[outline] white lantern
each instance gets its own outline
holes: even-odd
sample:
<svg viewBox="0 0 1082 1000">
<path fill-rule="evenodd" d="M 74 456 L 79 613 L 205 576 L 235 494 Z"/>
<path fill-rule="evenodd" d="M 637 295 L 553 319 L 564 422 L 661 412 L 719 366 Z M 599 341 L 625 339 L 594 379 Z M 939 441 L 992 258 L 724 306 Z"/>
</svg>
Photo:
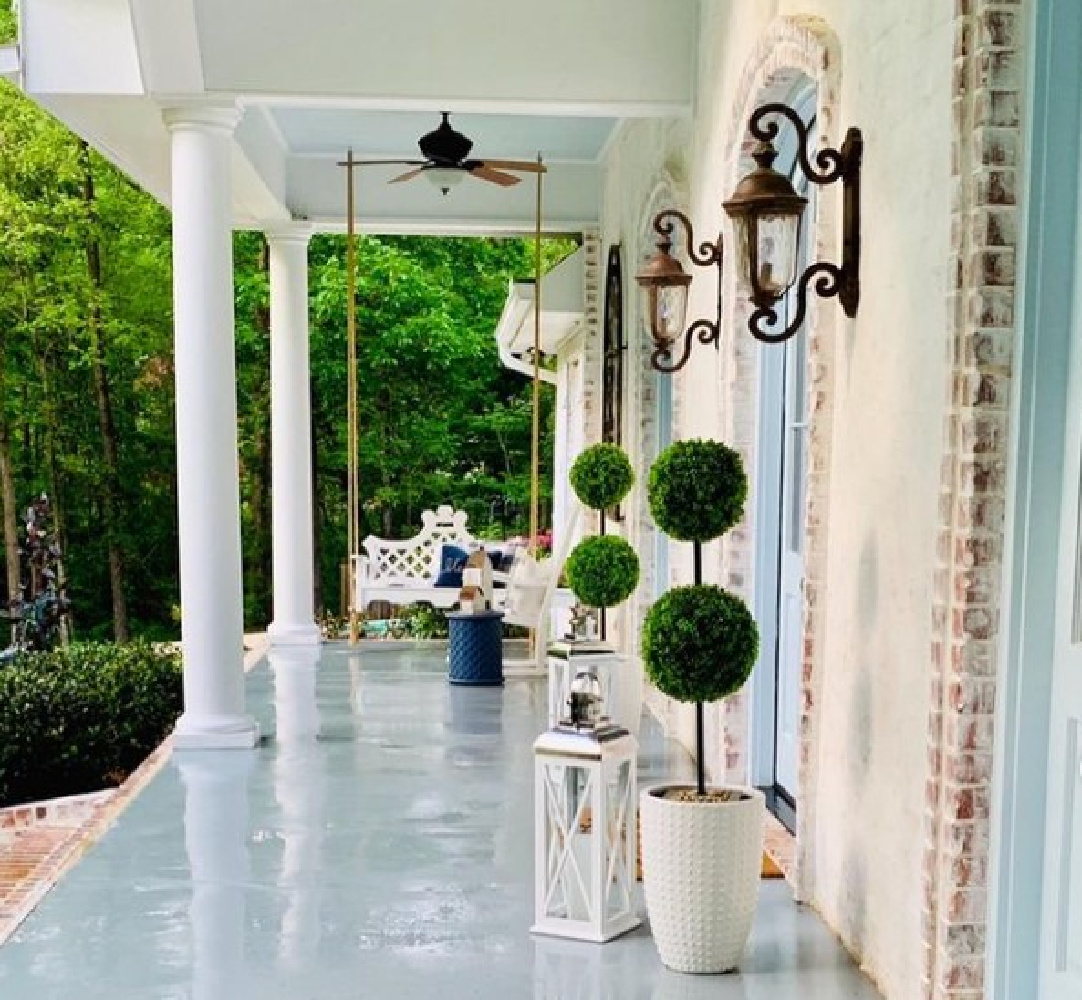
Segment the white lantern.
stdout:
<svg viewBox="0 0 1082 1000">
<path fill-rule="evenodd" d="M 635 910 L 635 867 L 637 848 L 636 740 L 624 730 L 611 725 L 577 728 L 566 724 L 543 734 L 535 743 L 535 933 L 603 943 L 636 928 L 641 922 Z"/>
<path fill-rule="evenodd" d="M 549 645 L 547 652 L 548 678 L 548 727 L 553 728 L 567 713 L 572 684 L 576 675 L 584 670 L 595 674 L 600 686 L 602 717 L 613 718 L 616 693 L 617 675 L 625 665 L 625 659 L 610 646 L 600 643 L 569 642 L 561 641 Z"/>
</svg>

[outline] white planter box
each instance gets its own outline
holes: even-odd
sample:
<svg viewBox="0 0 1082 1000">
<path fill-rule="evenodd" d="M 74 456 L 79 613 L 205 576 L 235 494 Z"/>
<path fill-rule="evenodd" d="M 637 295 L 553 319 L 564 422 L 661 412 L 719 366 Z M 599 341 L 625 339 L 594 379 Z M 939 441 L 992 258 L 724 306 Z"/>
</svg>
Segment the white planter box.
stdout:
<svg viewBox="0 0 1082 1000">
<path fill-rule="evenodd" d="M 734 969 L 744 951 L 754 917 L 761 875 L 765 803 L 762 794 L 753 788 L 728 787 L 724 789 L 743 795 L 740 800 L 718 803 L 703 803 L 666 800 L 655 794 L 672 784 L 644 790 L 641 795 L 642 851 L 645 899 L 653 936 L 663 963 L 674 971 L 694 973 L 719 973 Z"/>
</svg>

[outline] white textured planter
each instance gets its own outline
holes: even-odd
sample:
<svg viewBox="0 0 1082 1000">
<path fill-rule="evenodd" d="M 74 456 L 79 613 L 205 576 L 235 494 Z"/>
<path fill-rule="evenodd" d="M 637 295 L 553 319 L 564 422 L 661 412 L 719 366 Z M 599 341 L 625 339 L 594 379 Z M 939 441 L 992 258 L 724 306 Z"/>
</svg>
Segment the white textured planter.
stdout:
<svg viewBox="0 0 1082 1000">
<path fill-rule="evenodd" d="M 754 917 L 761 875 L 765 803 L 761 792 L 751 788 L 723 786 L 724 790 L 740 793 L 743 799 L 715 804 L 665 800 L 658 794 L 675 785 L 664 785 L 644 790 L 641 795 L 642 857 L 645 897 L 652 933 L 664 964 L 674 971 L 692 973 L 720 973 L 734 969 L 744 951 Z"/>
</svg>

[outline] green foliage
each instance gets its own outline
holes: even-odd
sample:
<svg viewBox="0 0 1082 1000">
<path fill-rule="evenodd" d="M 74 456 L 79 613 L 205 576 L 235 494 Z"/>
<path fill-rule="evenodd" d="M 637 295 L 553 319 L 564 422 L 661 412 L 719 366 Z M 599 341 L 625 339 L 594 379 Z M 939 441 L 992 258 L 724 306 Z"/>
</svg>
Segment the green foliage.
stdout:
<svg viewBox="0 0 1082 1000">
<path fill-rule="evenodd" d="M 122 561 L 129 616 L 136 633 L 179 637 L 171 609 L 179 602 L 170 223 L 169 213 L 96 154 L 89 155 L 95 190 L 94 213 L 88 213 L 79 141 L 13 87 L 0 82 L 0 450 L 7 449 L 18 504 L 44 491 L 54 500 L 77 636 L 108 635 L 112 612 L 105 507 L 107 468 L 95 398 L 96 345 L 103 348 L 114 418 L 120 481 L 115 539 Z M 421 511 L 447 502 L 467 512 L 473 534 L 505 538 L 526 531 L 530 490 L 531 405 L 529 380 L 501 367 L 493 334 L 510 279 L 533 274 L 533 244 L 520 240 L 364 237 L 357 242 L 362 510 L 361 533 L 403 538 L 419 531 Z M 241 232 L 234 239 L 238 430 L 246 624 L 255 629 L 270 618 L 269 274 L 266 242 L 260 233 Z M 340 565 L 346 557 L 346 250 L 342 235 L 315 236 L 310 249 L 311 376 L 319 605 L 340 610 Z M 542 525 L 551 504 L 554 393 L 542 392 Z M 88 277 L 87 250 L 92 236 L 101 251 L 101 287 Z M 573 248 L 569 240 L 547 239 L 543 247 L 546 267 Z M 0 34 L 14 27 L 8 8 L 0 1 Z M 92 302 L 100 314 L 100 338 L 89 333 Z M 8 598 L 0 573 L 0 605 Z"/>
<path fill-rule="evenodd" d="M 737 692 L 748 679 L 758 656 L 759 637 L 757 626 L 746 604 L 739 596 L 713 584 L 673 588 L 655 602 L 645 620 L 642 632 L 642 656 L 648 676 L 661 692 L 681 702 L 713 702 Z"/>
<path fill-rule="evenodd" d="M 405 622 L 406 633 L 412 638 L 425 640 L 432 639 L 444 639 L 448 637 L 448 622 L 444 612 L 427 604 L 416 604 L 404 609 L 400 616 Z"/>
<path fill-rule="evenodd" d="M 168 734 L 181 710 L 181 667 L 178 653 L 142 642 L 120 646 L 113 644 L 76 644 L 48 653 L 27 655 L 0 671 L 0 806 L 92 791 L 120 783 Z"/>
<path fill-rule="evenodd" d="M 672 538 L 684 541 L 706 542 L 723 534 L 742 519 L 747 492 L 747 481 L 739 454 L 722 443 L 708 440 L 690 440 L 675 443 L 663 451 L 651 468 L 648 489 L 650 510 L 658 526 Z"/>
<path fill-rule="evenodd" d="M 605 535 L 588 537 L 577 544 L 568 557 L 565 566 L 568 583 L 580 602 L 590 607 L 607 608 L 621 603 L 633 593 L 639 579 L 640 566 L 638 556 L 627 541 L 617 536 Z"/>
<path fill-rule="evenodd" d="M 617 506 L 629 493 L 634 483 L 634 473 L 627 455 L 619 446 L 609 443 L 599 443 L 585 449 L 576 459 L 569 472 L 569 481 L 577 497 L 585 506 L 598 511 Z"/>
</svg>

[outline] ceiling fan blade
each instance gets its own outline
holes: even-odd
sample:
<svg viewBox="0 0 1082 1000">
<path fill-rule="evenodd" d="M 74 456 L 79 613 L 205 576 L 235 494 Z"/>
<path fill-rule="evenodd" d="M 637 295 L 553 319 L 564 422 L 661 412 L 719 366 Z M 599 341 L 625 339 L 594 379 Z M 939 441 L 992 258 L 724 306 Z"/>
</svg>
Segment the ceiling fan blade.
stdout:
<svg viewBox="0 0 1082 1000">
<path fill-rule="evenodd" d="M 400 165 L 409 166 L 422 165 L 428 161 L 413 159 L 380 159 L 354 159 L 350 161 L 339 161 L 337 165 L 342 166 L 352 165 L 356 166 L 379 165 Z"/>
<path fill-rule="evenodd" d="M 483 165 L 501 169 L 518 171 L 528 173 L 543 173 L 547 172 L 547 166 L 537 161 L 498 160 L 485 158 L 482 162 Z"/>
<path fill-rule="evenodd" d="M 486 181 L 507 187 L 520 183 L 521 179 L 511 174 L 496 170 L 486 163 L 482 163 L 477 166 L 470 169 L 469 173 L 473 176 Z"/>
<path fill-rule="evenodd" d="M 397 176 L 389 180 L 388 183 L 398 183 L 410 180 L 420 175 L 425 170 L 425 166 L 422 165 Z"/>
</svg>

